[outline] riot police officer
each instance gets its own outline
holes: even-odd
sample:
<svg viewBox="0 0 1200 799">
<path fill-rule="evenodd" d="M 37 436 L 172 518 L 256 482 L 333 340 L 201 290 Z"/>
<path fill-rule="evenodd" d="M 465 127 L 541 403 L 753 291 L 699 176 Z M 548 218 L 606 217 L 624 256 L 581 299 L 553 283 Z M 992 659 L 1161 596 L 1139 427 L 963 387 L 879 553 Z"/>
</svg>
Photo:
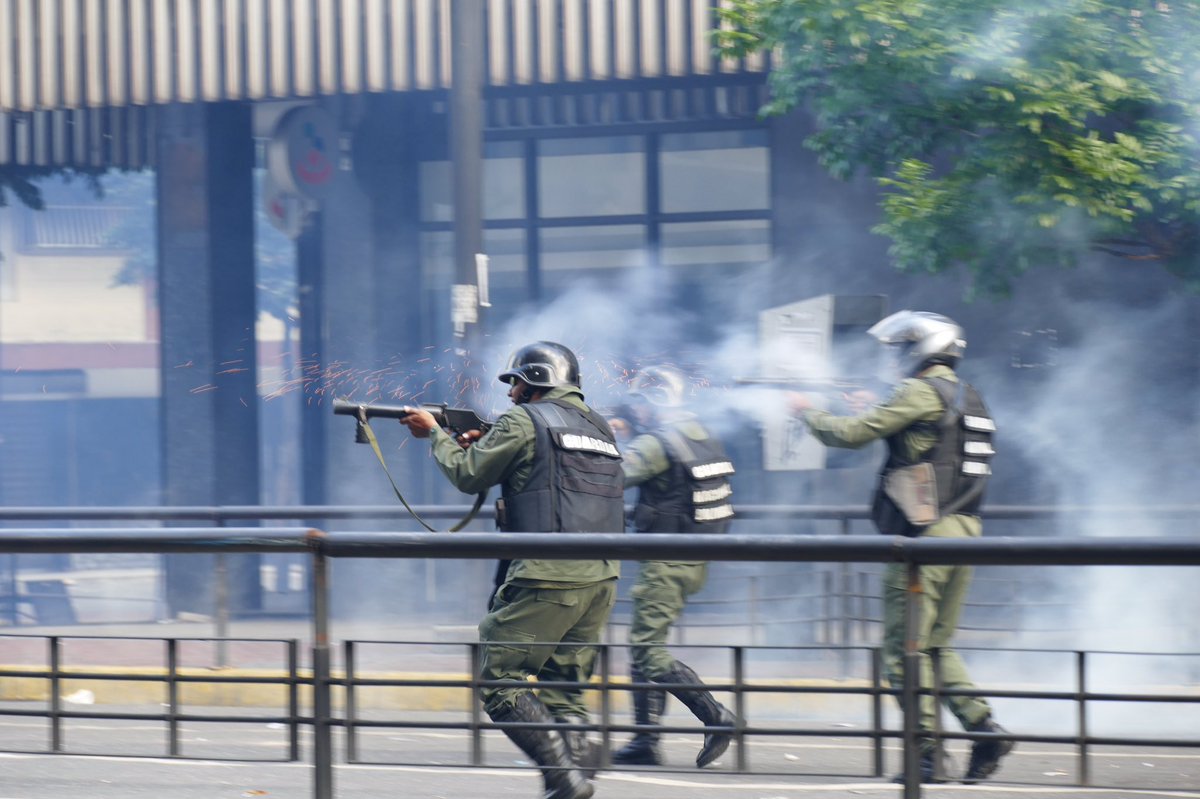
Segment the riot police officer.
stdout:
<svg viewBox="0 0 1200 799">
<path fill-rule="evenodd" d="M 639 486 L 633 526 L 638 533 L 724 533 L 733 515 L 729 477 L 735 471 L 720 442 L 690 413 L 683 410 L 686 380 L 679 370 L 666 366 L 651 366 L 640 371 L 630 383 L 628 404 L 635 427 L 643 431 L 626 446 L 622 460 L 626 486 Z M 691 561 L 642 561 L 633 591 L 633 609 L 629 636 L 635 721 L 640 727 L 659 725 L 668 690 L 707 726 L 708 730 L 695 760 L 698 767 L 708 766 L 728 748 L 735 716 L 703 688 L 681 686 L 703 686 L 695 672 L 666 649 L 669 630 L 683 612 L 687 599 L 705 585 L 708 563 Z M 657 731 L 643 730 L 612 756 L 615 763 L 657 766 L 663 762 Z M 647 680 L 664 688 L 635 688 Z"/>
<path fill-rule="evenodd" d="M 853 416 L 837 416 L 813 408 L 806 395 L 792 394 L 791 407 L 817 439 L 829 446 L 856 448 L 878 439 L 885 439 L 889 451 L 872 505 L 873 519 L 882 534 L 972 539 L 982 534 L 981 507 L 993 449 L 991 441 L 995 426 L 977 390 L 959 379 L 955 371 L 966 346 L 963 330 L 953 320 L 938 314 L 903 310 L 888 316 L 867 331 L 888 349 L 897 377 L 903 378 L 887 400 Z M 931 651 L 938 651 L 944 688 L 952 690 L 975 690 L 960 655 L 950 647 L 973 573 L 968 566 L 934 565 L 921 567 L 920 617 L 917 642 L 921 662 L 919 684 L 926 689 L 932 685 Z M 905 626 L 906 565 L 897 563 L 887 566 L 884 582 L 884 666 L 892 686 L 902 685 Z M 943 702 L 968 732 L 1004 733 L 985 698 L 972 696 L 943 697 Z M 991 775 L 1013 747 L 1013 742 L 981 737 L 974 742 L 963 782 L 974 783 Z M 937 750 L 931 738 L 924 737 L 920 762 L 922 783 L 938 781 Z M 931 696 L 923 696 L 918 713 L 918 728 L 925 733 L 932 732 L 936 710 Z"/>
<path fill-rule="evenodd" d="M 471 495 L 500 484 L 503 496 L 497 503 L 499 529 L 514 532 L 621 532 L 624 528 L 623 485 L 619 452 L 607 421 L 584 403 L 576 355 L 559 343 L 539 341 L 515 350 L 498 380 L 508 384 L 513 404 L 486 433 L 465 447 L 439 428 L 431 415 L 417 408 L 401 421 L 418 437 L 431 437 L 433 455 L 444 474 L 460 490 Z M 505 728 L 504 733 L 542 769 L 546 799 L 588 799 L 594 788 L 577 765 L 589 765 L 595 749 L 578 728 L 588 722 L 581 689 L 558 689 L 535 695 L 526 679 L 535 674 L 540 680 L 586 683 L 592 675 L 597 651 L 594 646 L 607 622 L 614 600 L 620 562 L 607 560 L 558 560 L 513 559 L 478 629 L 484 646 L 480 678 L 509 681 L 507 685 L 482 689 L 485 710 L 496 723 L 561 724 L 561 735 L 547 729 Z"/>
</svg>

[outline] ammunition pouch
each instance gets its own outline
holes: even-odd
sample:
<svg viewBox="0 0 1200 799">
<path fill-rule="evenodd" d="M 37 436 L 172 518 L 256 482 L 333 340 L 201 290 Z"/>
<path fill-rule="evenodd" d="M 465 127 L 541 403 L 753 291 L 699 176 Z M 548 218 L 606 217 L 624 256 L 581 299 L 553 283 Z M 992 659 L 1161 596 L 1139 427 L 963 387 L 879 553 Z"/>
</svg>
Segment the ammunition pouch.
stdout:
<svg viewBox="0 0 1200 799">
<path fill-rule="evenodd" d="M 919 536 L 922 530 L 940 518 L 937 497 L 936 481 L 932 464 L 923 462 L 914 465 L 892 469 L 882 473 L 872 504 L 871 517 L 880 533 L 887 535 Z"/>
<path fill-rule="evenodd" d="M 910 524 L 920 527 L 928 526 L 939 519 L 939 509 L 937 483 L 933 463 L 922 462 L 913 465 L 894 469 L 886 473 L 883 478 L 883 491 L 894 503 Z"/>
</svg>

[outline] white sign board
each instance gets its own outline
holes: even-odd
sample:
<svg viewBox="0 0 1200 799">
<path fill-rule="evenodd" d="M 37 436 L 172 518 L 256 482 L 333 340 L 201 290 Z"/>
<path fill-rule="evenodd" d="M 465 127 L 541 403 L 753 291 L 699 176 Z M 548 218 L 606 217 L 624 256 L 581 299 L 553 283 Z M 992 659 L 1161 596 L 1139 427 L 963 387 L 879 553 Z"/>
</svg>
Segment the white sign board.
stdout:
<svg viewBox="0 0 1200 799">
<path fill-rule="evenodd" d="M 765 310 L 759 314 L 759 335 L 761 358 L 759 373 L 763 380 L 822 380 L 831 374 L 830 356 L 834 303 L 833 294 L 817 297 Z M 800 420 L 781 414 L 763 420 L 764 468 L 769 471 L 790 470 L 817 470 L 825 468 L 825 446 L 815 439 Z"/>
</svg>

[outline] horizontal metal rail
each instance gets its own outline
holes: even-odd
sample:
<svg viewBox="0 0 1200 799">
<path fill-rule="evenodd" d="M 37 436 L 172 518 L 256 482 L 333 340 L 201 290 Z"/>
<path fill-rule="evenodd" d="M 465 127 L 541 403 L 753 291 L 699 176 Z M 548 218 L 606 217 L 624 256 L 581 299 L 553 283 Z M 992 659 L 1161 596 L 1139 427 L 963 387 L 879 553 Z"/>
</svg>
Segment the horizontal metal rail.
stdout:
<svg viewBox="0 0 1200 799">
<path fill-rule="evenodd" d="M 0 508 L 0 521 L 23 521 L 138 520 L 155 521 L 323 520 L 409 518 L 409 513 L 401 506 L 391 504 L 374 506 L 295 505 L 281 506 L 118 506 L 60 507 L 38 506 Z M 1069 519 L 1079 515 L 1147 519 L 1189 518 L 1200 521 L 1200 505 L 1096 506 L 989 505 L 986 516 L 989 520 L 1012 519 Z M 791 505 L 739 504 L 735 507 L 736 518 L 746 519 L 815 520 L 870 519 L 870 509 L 863 505 Z M 469 505 L 440 505 L 413 505 L 413 510 L 425 519 L 460 519 L 471 509 Z M 486 505 L 477 512 L 478 519 L 494 519 L 494 508 Z"/>
<path fill-rule="evenodd" d="M 911 598 L 920 591 L 919 566 L 929 564 L 1014 565 L 1124 565 L 1177 566 L 1200 565 L 1200 540 L 1193 538 L 1050 538 L 916 539 L 860 535 L 730 535 L 720 536 L 530 533 L 326 533 L 301 528 L 223 527 L 151 529 L 8 529 L 0 539 L 0 553 L 154 553 L 307 552 L 311 556 L 313 731 L 314 798 L 333 799 L 332 728 L 345 722 L 332 713 L 331 688 L 339 684 L 330 667 L 328 558 L 439 558 L 484 559 L 501 558 L 835 562 L 905 563 L 909 580 L 904 686 L 898 691 L 903 708 L 914 708 L 924 690 L 917 688 L 915 636 L 917 605 Z M 920 740 L 914 713 L 905 712 L 902 733 L 906 780 L 903 796 L 914 799 L 921 794 L 917 764 Z M 1059 740 L 1077 743 L 1084 755 L 1089 744 L 1113 740 L 1088 737 L 1084 709 L 1089 698 L 1080 654 L 1078 686 L 1069 696 L 1080 705 L 1079 734 Z M 602 710 L 599 727 L 608 746 L 608 730 L 627 728 L 611 724 L 608 692 L 611 688 L 608 648 L 603 647 L 600 660 Z M 744 647 L 733 647 L 735 711 L 744 720 Z M 52 672 L 51 718 L 65 717 L 58 698 L 58 682 L 69 677 L 61 668 L 57 645 L 49 653 Z M 170 712 L 163 716 L 172 724 L 179 720 L 175 691 L 179 675 L 172 664 Z M 744 768 L 744 721 L 734 729 L 740 768 Z M 470 723 L 473 736 L 493 727 L 474 717 Z M 880 695 L 877 664 L 871 692 L 876 703 Z M 246 517 L 263 518 L 262 509 L 245 509 Z M 469 687 L 476 692 L 486 683 L 473 677 Z M 471 655 L 472 675 L 477 675 L 478 653 Z M 1037 741 L 1054 736 L 1007 736 Z M 952 736 L 972 739 L 971 733 Z"/>
</svg>

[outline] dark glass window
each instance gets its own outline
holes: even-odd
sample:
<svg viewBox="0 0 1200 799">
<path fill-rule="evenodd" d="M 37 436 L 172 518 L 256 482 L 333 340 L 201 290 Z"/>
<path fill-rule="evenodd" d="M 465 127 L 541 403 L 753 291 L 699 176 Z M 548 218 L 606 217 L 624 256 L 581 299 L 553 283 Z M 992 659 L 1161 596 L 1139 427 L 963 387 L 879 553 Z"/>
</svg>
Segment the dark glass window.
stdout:
<svg viewBox="0 0 1200 799">
<path fill-rule="evenodd" d="M 662 211 L 666 213 L 713 212 L 736 210 L 767 210 L 770 202 L 769 177 L 769 154 L 766 133 L 760 129 L 735 131 L 703 132 L 662 135 L 660 142 L 660 170 Z"/>
<path fill-rule="evenodd" d="M 644 138 L 639 136 L 574 139 L 552 139 L 539 142 L 538 153 L 539 215 L 544 218 L 552 218 L 641 214 L 646 212 L 645 179 L 646 172 Z"/>
</svg>

